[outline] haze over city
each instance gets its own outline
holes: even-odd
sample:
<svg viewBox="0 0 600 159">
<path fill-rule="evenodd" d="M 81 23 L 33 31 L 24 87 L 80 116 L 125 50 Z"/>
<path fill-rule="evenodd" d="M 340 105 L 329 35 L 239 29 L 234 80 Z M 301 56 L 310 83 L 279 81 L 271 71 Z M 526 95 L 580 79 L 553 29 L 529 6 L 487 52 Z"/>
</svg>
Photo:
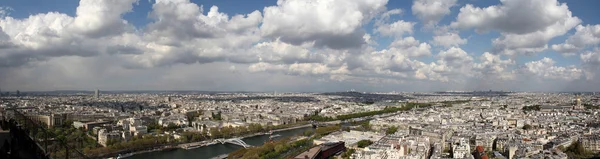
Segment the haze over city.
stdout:
<svg viewBox="0 0 600 159">
<path fill-rule="evenodd" d="M 342 91 L 353 89 L 363 91 L 434 91 L 463 90 L 552 91 L 593 91 L 600 88 L 599 76 L 600 52 L 597 48 L 600 38 L 597 6 L 599 2 L 570 0 L 563 1 L 549 0 L 522 1 L 516 0 L 494 1 L 391 1 L 385 0 L 363 1 L 223 1 L 155 0 L 84 1 L 70 0 L 54 1 L 21 0 L 0 2 L 0 89 L 8 91 L 96 90 L 192 90 L 215 91 L 295 91 L 312 92 Z"/>
</svg>

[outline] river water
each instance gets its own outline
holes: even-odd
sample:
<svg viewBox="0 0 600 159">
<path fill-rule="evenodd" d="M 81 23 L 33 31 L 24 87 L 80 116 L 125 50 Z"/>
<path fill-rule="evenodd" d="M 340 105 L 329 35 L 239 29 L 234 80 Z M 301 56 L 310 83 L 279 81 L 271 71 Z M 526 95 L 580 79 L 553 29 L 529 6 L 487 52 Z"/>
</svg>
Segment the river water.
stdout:
<svg viewBox="0 0 600 159">
<path fill-rule="evenodd" d="M 225 144 L 216 144 L 212 145 L 189 150 L 181 149 L 170 150 L 164 151 L 159 151 L 140 154 L 129 157 L 126 159 L 207 159 L 221 155 L 230 153 L 243 147 L 227 143 Z M 248 144 L 255 146 L 259 146 L 269 139 L 269 135 L 260 135 L 262 136 L 257 136 L 241 139 Z M 273 132 L 273 134 L 278 134 L 282 136 L 278 138 L 280 138 L 297 135 L 301 135 L 306 130 L 312 129 L 312 127 L 304 127 L 306 128 L 301 128 L 283 131 L 277 132 Z"/>
</svg>

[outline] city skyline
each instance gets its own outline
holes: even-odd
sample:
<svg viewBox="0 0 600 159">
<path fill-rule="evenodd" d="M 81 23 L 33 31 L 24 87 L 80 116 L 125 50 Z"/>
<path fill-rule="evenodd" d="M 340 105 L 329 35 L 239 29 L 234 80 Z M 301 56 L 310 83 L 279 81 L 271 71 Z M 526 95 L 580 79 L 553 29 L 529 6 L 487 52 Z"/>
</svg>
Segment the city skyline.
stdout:
<svg viewBox="0 0 600 159">
<path fill-rule="evenodd" d="M 0 87 L 3 91 L 108 90 L 172 90 L 282 92 L 331 92 L 353 90 L 368 92 L 412 92 L 493 90 L 547 92 L 591 92 L 600 90 L 600 52 L 598 48 L 600 41 L 600 20 L 595 17 L 600 11 L 595 8 L 600 2 L 568 0 L 505 0 L 499 1 L 431 0 L 398 1 L 378 0 L 365 2 L 357 1 L 304 1 L 290 0 L 250 2 L 246 1 L 134 0 L 111 1 L 71 0 L 57 2 L 33 0 L 0 2 Z"/>
</svg>

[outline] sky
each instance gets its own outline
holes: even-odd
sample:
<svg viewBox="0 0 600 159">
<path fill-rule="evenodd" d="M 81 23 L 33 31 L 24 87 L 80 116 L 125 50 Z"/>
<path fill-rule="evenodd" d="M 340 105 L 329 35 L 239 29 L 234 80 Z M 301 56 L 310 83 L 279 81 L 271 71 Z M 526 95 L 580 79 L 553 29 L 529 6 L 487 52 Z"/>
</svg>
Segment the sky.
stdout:
<svg viewBox="0 0 600 159">
<path fill-rule="evenodd" d="M 563 0 L 373 0 L 99 0 L 0 0 L 0 91 L 103 90 L 167 90 L 320 92 L 353 90 L 371 92 L 480 91 L 484 90 L 513 91 L 600 91 L 600 36 L 599 1 Z"/>
</svg>

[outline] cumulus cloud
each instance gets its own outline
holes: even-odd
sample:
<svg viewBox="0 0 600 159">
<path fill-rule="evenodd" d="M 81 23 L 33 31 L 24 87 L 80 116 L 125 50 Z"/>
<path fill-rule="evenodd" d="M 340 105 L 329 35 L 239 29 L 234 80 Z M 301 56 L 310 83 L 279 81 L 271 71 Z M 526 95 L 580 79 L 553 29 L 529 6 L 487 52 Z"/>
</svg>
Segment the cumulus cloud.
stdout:
<svg viewBox="0 0 600 159">
<path fill-rule="evenodd" d="M 13 10 L 11 7 L 1 6 L 0 6 L 0 18 L 7 16 L 11 13 L 9 12 Z"/>
<path fill-rule="evenodd" d="M 74 18 L 73 25 L 71 25 L 75 31 L 80 32 L 80 34 L 95 38 L 104 36 L 117 35 L 123 32 L 128 29 L 132 29 L 132 28 L 127 21 L 122 19 L 122 16 L 124 13 L 131 12 L 133 7 L 133 3 L 139 0 L 105 0 L 101 1 L 93 0 L 81 0 L 76 12 L 76 17 Z"/>
<path fill-rule="evenodd" d="M 348 0 L 335 0 L 331 1 L 327 0 L 306 1 L 302 0 L 279 0 L 276 6 L 265 7 L 264 11 L 264 19 L 260 29 L 263 36 L 275 39 L 279 38 L 283 42 L 299 45 L 306 43 L 314 43 L 315 46 L 336 49 L 356 48 L 364 44 L 363 36 L 365 31 L 361 28 L 380 12 L 384 11 L 387 0 L 360 1 Z"/>
<path fill-rule="evenodd" d="M 583 63 L 583 67 L 587 80 L 594 80 L 597 74 L 600 74 L 600 51 L 596 49 L 593 51 L 588 51 L 580 55 L 580 58 Z"/>
<path fill-rule="evenodd" d="M 453 33 L 449 32 L 441 35 L 437 35 L 433 37 L 433 44 L 439 46 L 443 46 L 447 48 L 454 47 L 458 47 L 459 45 L 463 45 L 467 43 L 467 39 L 464 39 L 460 37 L 461 36 L 456 33 Z"/>
<path fill-rule="evenodd" d="M 409 34 L 413 33 L 413 28 L 416 23 L 412 22 L 408 22 L 401 20 L 400 20 L 390 24 L 379 24 L 376 29 L 375 32 L 381 34 L 379 35 L 387 36 L 391 36 L 400 37 L 405 34 Z"/>
<path fill-rule="evenodd" d="M 563 35 L 582 21 L 578 18 L 573 16 L 566 3 L 560 3 L 555 0 L 533 0 L 529 1 L 513 0 L 502 0 L 500 4 L 482 8 L 476 7 L 470 4 L 462 7 L 455 21 L 451 23 L 451 27 L 463 29 L 473 28 L 478 32 L 486 32 L 491 30 L 495 30 L 501 32 L 501 37 L 497 38 L 493 40 L 494 52 L 512 55 L 524 53 L 525 54 L 537 53 L 546 49 L 548 41 L 557 36 Z"/>
<path fill-rule="evenodd" d="M 450 8 L 454 6 L 456 4 L 457 0 L 415 0 L 412 6 L 412 13 L 416 16 L 423 21 L 424 24 L 429 25 L 434 25 L 438 23 L 443 17 L 451 13 Z"/>
<path fill-rule="evenodd" d="M 477 31 L 482 32 L 492 30 L 497 30 L 508 33 L 523 34 L 534 32 L 548 27 L 571 16 L 566 3 L 562 3 L 562 4 L 555 0 L 533 0 L 529 1 L 513 0 L 501 0 L 501 5 L 495 5 L 484 8 L 475 7 L 474 5 L 468 4 L 461 8 L 455 22 L 452 22 L 452 26 L 464 29 L 467 28 L 475 28 Z"/>
<path fill-rule="evenodd" d="M 552 45 L 552 49 L 561 53 L 564 53 L 571 54 L 583 49 L 588 46 L 591 46 L 596 45 L 600 43 L 600 25 L 585 25 L 587 26 L 577 25 L 575 34 L 571 36 L 562 44 L 560 44 Z"/>
<path fill-rule="evenodd" d="M 0 66 L 7 67 L 13 67 L 37 61 L 44 61 L 51 57 L 70 56 L 82 56 L 87 57 L 105 53 L 107 45 L 115 43 L 119 43 L 120 35 L 127 31 L 131 31 L 132 27 L 124 20 L 120 17 L 125 13 L 131 11 L 134 0 L 120 1 L 105 1 L 81 0 L 75 18 L 68 15 L 54 12 L 32 15 L 24 19 L 16 19 L 12 17 L 5 17 L 0 20 L 0 26 L 5 34 L 2 43 L 4 49 L 0 55 L 4 60 L 0 61 Z"/>
<path fill-rule="evenodd" d="M 509 80 L 514 78 L 514 76 L 510 74 L 510 72 L 508 69 L 509 66 L 515 64 L 514 60 L 509 59 L 503 60 L 500 55 L 495 55 L 488 52 L 483 53 L 479 58 L 479 63 L 475 64 L 474 65 L 474 69 L 476 70 L 477 74 L 480 78 L 499 77 L 497 78 Z"/>
<path fill-rule="evenodd" d="M 583 70 L 579 69 L 572 65 L 571 66 L 563 67 L 555 66 L 556 61 L 546 57 L 538 61 L 531 61 L 526 63 L 520 71 L 523 71 L 520 73 L 530 74 L 542 79 L 558 79 L 570 81 L 578 79 L 583 76 Z"/>
<path fill-rule="evenodd" d="M 424 42 L 421 43 L 418 39 L 417 41 L 414 37 L 405 37 L 407 38 L 398 39 L 394 40 L 390 45 L 390 51 L 400 53 L 406 56 L 413 57 L 417 57 L 430 56 L 431 54 L 431 50 L 430 52 L 431 47 L 430 45 Z"/>
<path fill-rule="evenodd" d="M 440 58 L 440 63 L 447 64 L 451 66 L 460 67 L 464 65 L 471 65 L 474 59 L 463 50 L 459 48 L 453 47 L 449 49 L 445 51 L 441 51 L 438 55 L 438 58 Z"/>
<path fill-rule="evenodd" d="M 203 6 L 187 0 L 155 0 L 148 15 L 150 22 L 143 26 L 134 26 L 122 17 L 131 11 L 137 0 L 81 0 L 74 16 L 56 12 L 35 14 L 25 18 L 14 18 L 7 14 L 8 9 L 0 7 L 0 86 L 33 90 L 40 89 L 137 89 L 141 88 L 158 89 L 188 89 L 188 85 L 201 85 L 191 89 L 220 90 L 259 90 L 284 88 L 306 91 L 317 89 L 324 91 L 359 86 L 368 89 L 391 89 L 390 85 L 418 90 L 460 89 L 473 88 L 466 85 L 491 81 L 510 84 L 524 79 L 549 80 L 562 82 L 580 80 L 583 76 L 592 82 L 594 74 L 600 73 L 600 55 L 597 50 L 586 52 L 580 55 L 583 67 L 567 66 L 557 66 L 561 63 L 548 58 L 527 62 L 516 68 L 514 57 L 526 52 L 536 52 L 546 49 L 549 40 L 564 34 L 582 22 L 572 15 L 565 5 L 554 1 L 524 1 L 504 0 L 498 5 L 482 8 L 470 5 L 464 6 L 454 22 L 437 27 L 440 20 L 449 14 L 449 10 L 457 1 L 415 0 L 412 12 L 425 25 L 437 26 L 434 35 L 430 41 L 413 27 L 418 23 L 407 21 L 402 15 L 403 9 L 386 9 L 387 0 L 363 1 L 335 0 L 279 0 L 276 5 L 246 13 L 232 15 L 222 12 L 218 6 Z M 459 29 L 474 29 L 479 32 L 498 31 L 501 36 L 492 40 L 493 48 L 483 54 L 462 50 L 468 41 L 459 34 Z M 598 44 L 597 25 L 580 26 L 575 33 L 562 44 L 551 47 L 556 50 L 579 50 Z M 498 86 L 493 83 L 487 83 L 486 87 Z M 526 12 L 534 15 L 520 16 Z M 522 28 L 512 26 L 523 24 Z M 441 47 L 432 49 L 431 45 Z"/>
</svg>

